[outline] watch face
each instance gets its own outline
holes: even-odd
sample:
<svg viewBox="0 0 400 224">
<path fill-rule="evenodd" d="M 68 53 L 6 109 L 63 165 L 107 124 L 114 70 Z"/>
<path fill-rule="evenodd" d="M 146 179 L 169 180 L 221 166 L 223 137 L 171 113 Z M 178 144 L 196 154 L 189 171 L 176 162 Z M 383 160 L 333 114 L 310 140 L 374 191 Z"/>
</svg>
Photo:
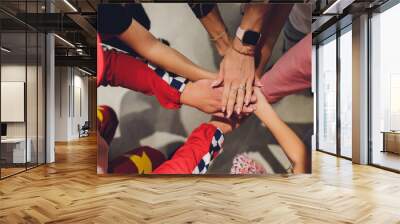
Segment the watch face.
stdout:
<svg viewBox="0 0 400 224">
<path fill-rule="evenodd" d="M 248 31 L 245 32 L 243 37 L 242 42 L 245 44 L 252 45 L 256 45 L 259 39 L 261 34 L 253 31 L 248 30 Z"/>
</svg>

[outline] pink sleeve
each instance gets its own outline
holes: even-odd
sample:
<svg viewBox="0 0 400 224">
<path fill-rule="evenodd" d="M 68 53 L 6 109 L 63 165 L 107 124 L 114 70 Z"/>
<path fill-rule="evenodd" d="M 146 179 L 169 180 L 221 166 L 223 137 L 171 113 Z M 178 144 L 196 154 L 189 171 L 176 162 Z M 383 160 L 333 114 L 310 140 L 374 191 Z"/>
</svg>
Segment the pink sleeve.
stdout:
<svg viewBox="0 0 400 224">
<path fill-rule="evenodd" d="M 294 46 L 279 59 L 269 71 L 265 73 L 260 82 L 264 85 L 263 92 L 269 103 L 274 103 L 286 96 L 311 87 L 311 65 L 312 43 L 312 34 L 310 33 Z"/>
</svg>

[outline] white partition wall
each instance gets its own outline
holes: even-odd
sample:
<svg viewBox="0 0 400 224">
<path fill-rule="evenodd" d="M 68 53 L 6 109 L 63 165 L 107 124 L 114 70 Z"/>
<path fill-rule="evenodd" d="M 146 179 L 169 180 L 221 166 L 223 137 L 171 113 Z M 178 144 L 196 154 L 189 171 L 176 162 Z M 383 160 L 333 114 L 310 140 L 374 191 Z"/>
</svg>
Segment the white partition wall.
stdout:
<svg viewBox="0 0 400 224">
<path fill-rule="evenodd" d="M 60 67 L 55 68 L 55 120 L 55 141 L 69 141 L 79 138 L 78 125 L 81 127 L 89 119 L 88 112 L 89 101 L 88 82 L 88 77 L 78 69 L 74 67 Z"/>
</svg>

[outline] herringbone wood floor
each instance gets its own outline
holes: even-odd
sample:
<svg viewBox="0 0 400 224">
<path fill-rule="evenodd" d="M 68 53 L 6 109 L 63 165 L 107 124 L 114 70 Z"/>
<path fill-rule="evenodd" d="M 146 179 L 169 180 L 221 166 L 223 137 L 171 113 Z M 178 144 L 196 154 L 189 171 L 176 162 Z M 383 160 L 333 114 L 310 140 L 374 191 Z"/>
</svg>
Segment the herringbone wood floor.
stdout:
<svg viewBox="0 0 400 224">
<path fill-rule="evenodd" d="M 313 175 L 250 177 L 132 177 L 123 176 L 101 177 L 96 175 L 96 149 L 95 138 L 91 137 L 80 141 L 57 145 L 57 163 L 40 167 L 7 179 L 0 181 L 0 223 L 177 223 L 375 223 L 400 223 L 400 175 L 371 167 L 354 165 L 348 161 L 318 152 L 313 154 Z"/>
</svg>

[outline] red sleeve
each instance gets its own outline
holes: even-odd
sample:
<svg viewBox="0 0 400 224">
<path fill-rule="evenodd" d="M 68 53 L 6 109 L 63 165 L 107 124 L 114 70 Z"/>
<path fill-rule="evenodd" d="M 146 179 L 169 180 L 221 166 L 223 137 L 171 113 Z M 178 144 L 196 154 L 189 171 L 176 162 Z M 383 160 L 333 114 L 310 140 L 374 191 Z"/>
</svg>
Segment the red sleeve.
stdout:
<svg viewBox="0 0 400 224">
<path fill-rule="evenodd" d="M 222 144 L 224 140 L 223 133 L 218 129 L 214 126 L 209 124 L 202 124 L 201 126 L 194 130 L 187 140 L 185 144 L 177 150 L 171 159 L 165 162 L 155 170 L 154 170 L 153 174 L 204 174 L 208 169 L 210 165 L 213 161 L 222 151 Z"/>
<path fill-rule="evenodd" d="M 101 72 L 98 77 L 98 85 L 108 86 L 106 85 L 123 87 L 149 95 L 154 95 L 158 100 L 162 106 L 168 109 L 176 109 L 180 107 L 180 93 L 178 88 L 173 88 L 179 78 L 174 78 L 170 84 L 164 75 L 164 74 L 152 69 L 145 63 L 129 55 L 111 50 L 113 51 L 102 51 L 103 63 L 100 70 Z M 178 83 L 183 85 L 185 83 Z M 180 86 L 182 90 L 184 88 Z"/>
</svg>

